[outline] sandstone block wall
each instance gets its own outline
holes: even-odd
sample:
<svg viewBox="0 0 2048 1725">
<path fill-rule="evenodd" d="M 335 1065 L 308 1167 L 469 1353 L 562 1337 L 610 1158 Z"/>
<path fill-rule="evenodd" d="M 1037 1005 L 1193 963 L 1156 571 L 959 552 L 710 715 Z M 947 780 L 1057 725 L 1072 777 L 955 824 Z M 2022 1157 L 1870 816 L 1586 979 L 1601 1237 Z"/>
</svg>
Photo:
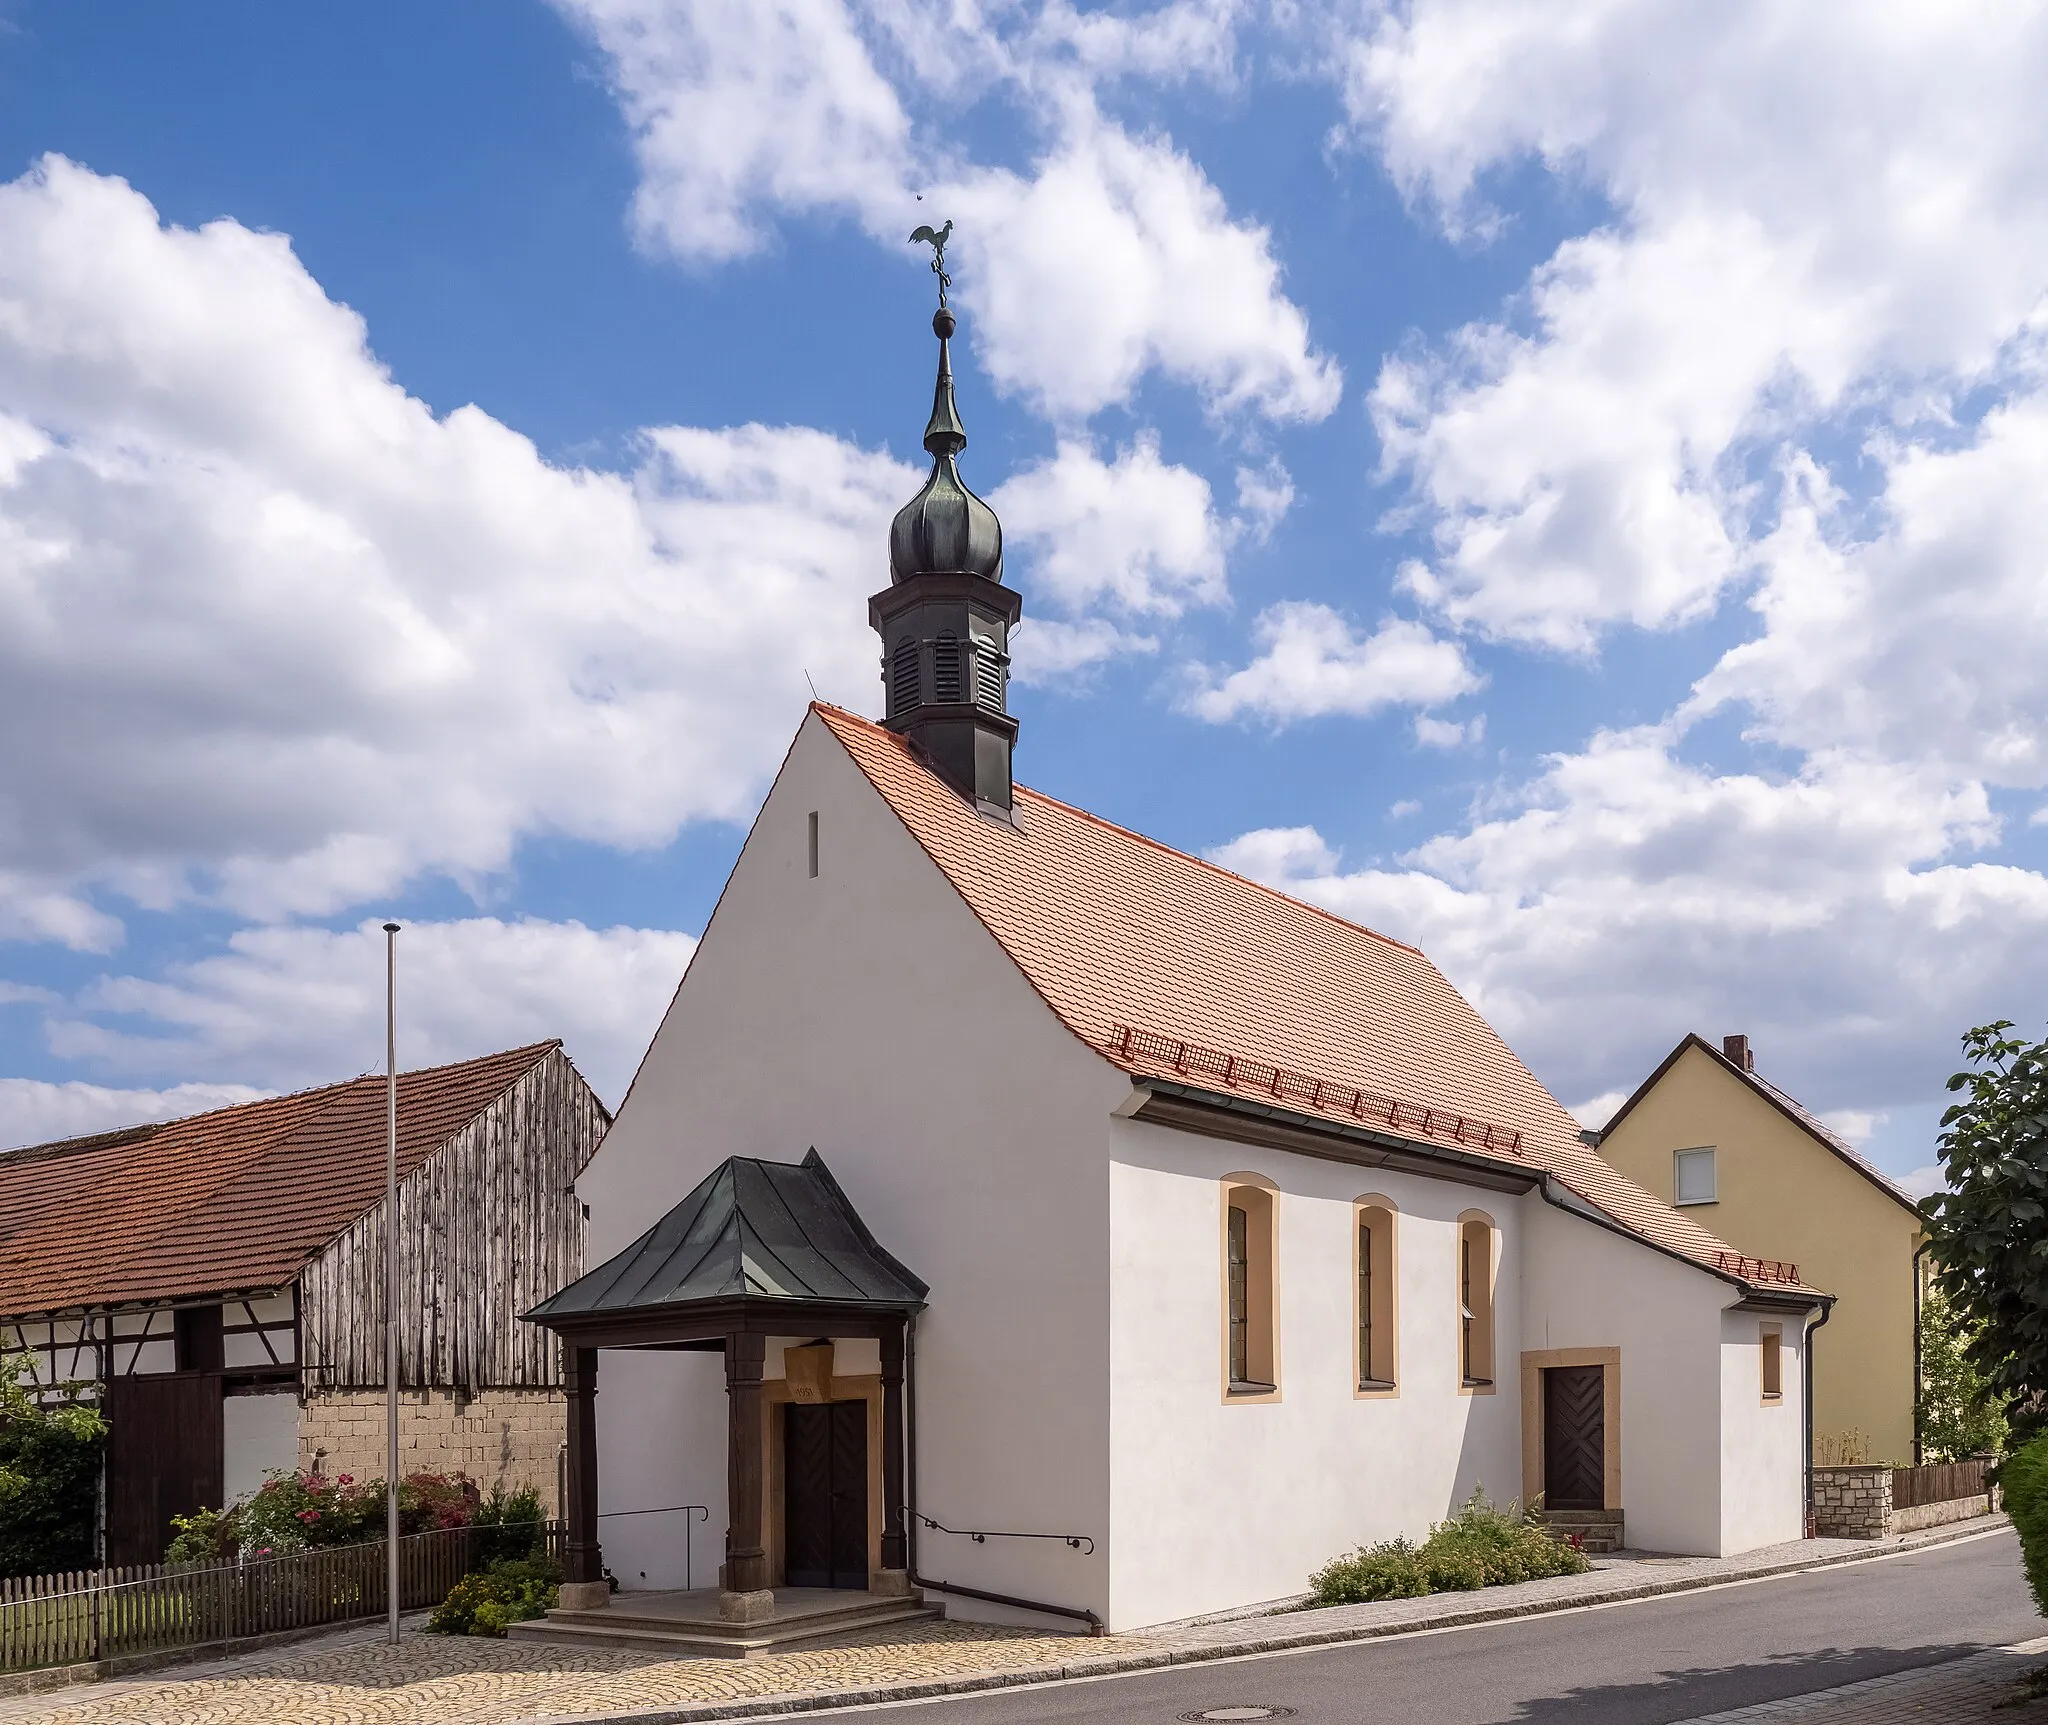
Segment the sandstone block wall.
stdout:
<svg viewBox="0 0 2048 1725">
<path fill-rule="evenodd" d="M 467 1398 L 439 1389 L 404 1391 L 399 1400 L 400 1475 L 424 1472 L 467 1475 L 487 1492 L 494 1485 L 535 1487 L 549 1515 L 558 1517 L 558 1459 L 566 1432 L 566 1400 L 555 1390 L 488 1390 Z M 314 1393 L 303 1402 L 299 1420 L 299 1466 L 333 1475 L 346 1472 L 358 1479 L 383 1478 L 387 1468 L 386 1404 L 383 1391 Z"/>
<path fill-rule="evenodd" d="M 1877 1539 L 1886 1536 L 1892 1513 L 1892 1470 L 1889 1464 L 1814 1468 L 1813 1475 L 1815 1533 L 1820 1537 Z"/>
</svg>

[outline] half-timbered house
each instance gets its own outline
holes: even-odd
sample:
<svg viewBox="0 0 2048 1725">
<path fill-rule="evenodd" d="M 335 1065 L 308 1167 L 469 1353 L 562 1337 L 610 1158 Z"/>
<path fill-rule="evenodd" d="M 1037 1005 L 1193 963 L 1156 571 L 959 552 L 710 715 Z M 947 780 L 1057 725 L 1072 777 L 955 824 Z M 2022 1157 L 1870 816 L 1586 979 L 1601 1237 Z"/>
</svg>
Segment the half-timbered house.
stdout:
<svg viewBox="0 0 2048 1725">
<path fill-rule="evenodd" d="M 369 1076 L 320 1089 L 0 1155 L 0 1350 L 51 1394 L 68 1385 L 101 1403 L 110 1423 L 102 1548 L 113 1564 L 160 1557 L 173 1515 L 220 1505 L 258 1487 L 267 1471 L 296 1465 L 366 1478 L 384 1475 L 386 1079 Z M 585 1220 L 573 1190 L 610 1118 L 556 1041 L 399 1077 L 400 1432 L 405 1471 L 462 1471 L 484 1483 L 531 1484 L 556 1501 L 562 1424 L 557 1348 L 517 1314 L 581 1270 Z"/>
</svg>

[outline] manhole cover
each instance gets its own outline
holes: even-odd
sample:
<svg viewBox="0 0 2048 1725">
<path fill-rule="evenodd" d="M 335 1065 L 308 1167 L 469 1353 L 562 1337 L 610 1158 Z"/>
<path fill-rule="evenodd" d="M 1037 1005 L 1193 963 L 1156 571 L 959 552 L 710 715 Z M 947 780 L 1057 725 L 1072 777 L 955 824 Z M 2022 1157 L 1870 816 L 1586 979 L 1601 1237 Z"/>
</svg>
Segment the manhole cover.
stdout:
<svg viewBox="0 0 2048 1725">
<path fill-rule="evenodd" d="M 1295 1710 L 1281 1706 L 1258 1705 L 1240 1705 L 1185 1712 L 1178 1716 L 1182 1721 L 1197 1722 L 1229 1722 L 1256 1721 L 1292 1717 Z"/>
</svg>

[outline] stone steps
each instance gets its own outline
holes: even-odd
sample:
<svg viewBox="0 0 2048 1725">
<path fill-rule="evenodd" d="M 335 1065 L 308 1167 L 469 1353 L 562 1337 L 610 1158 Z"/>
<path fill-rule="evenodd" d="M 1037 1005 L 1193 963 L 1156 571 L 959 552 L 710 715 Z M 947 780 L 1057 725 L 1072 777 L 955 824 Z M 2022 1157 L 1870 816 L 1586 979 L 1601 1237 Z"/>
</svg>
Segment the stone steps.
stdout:
<svg viewBox="0 0 2048 1725">
<path fill-rule="evenodd" d="M 1624 1541 L 1624 1514 L 1621 1510 L 1546 1510 L 1542 1516 L 1546 1532 L 1562 1543 L 1577 1543 L 1588 1555 L 1606 1555 L 1622 1549 Z"/>
<path fill-rule="evenodd" d="M 940 1610 L 916 1597 L 881 1597 L 858 1595 L 845 1607 L 810 1609 L 752 1624 L 726 1624 L 711 1618 L 635 1609 L 630 1594 L 615 1595 L 611 1604 L 591 1611 L 553 1609 L 544 1618 L 508 1625 L 508 1635 L 520 1640 L 550 1644 L 668 1652 L 674 1658 L 713 1657 L 757 1657 L 846 1632 L 942 1616 Z"/>
</svg>

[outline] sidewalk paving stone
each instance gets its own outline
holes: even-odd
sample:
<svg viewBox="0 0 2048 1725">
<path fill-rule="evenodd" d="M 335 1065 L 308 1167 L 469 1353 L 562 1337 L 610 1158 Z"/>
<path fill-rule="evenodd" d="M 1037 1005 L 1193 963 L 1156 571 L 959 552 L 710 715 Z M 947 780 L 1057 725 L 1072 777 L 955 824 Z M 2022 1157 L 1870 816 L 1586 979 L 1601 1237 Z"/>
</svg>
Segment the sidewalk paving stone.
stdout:
<svg viewBox="0 0 2048 1725">
<path fill-rule="evenodd" d="M 307 1641 L 134 1677 L 0 1701 L 0 1725 L 517 1725 L 602 1720 L 646 1724 L 755 1716 L 933 1696 L 1481 1623 L 1783 1574 L 1952 1541 L 2007 1525 L 2002 1515 L 1884 1541 L 1808 1540 L 1728 1559 L 1667 1558 L 1629 1552 L 1598 1560 L 1589 1574 L 1468 1593 L 1314 1610 L 1290 1600 L 1253 1612 L 1097 1639 L 1036 1629 L 926 1620 L 847 1634 L 816 1646 L 757 1660 L 665 1659 L 656 1651 L 584 1649 L 418 1633 L 419 1617 L 396 1649 L 383 1640 L 382 1625 L 363 1625 Z"/>
</svg>

